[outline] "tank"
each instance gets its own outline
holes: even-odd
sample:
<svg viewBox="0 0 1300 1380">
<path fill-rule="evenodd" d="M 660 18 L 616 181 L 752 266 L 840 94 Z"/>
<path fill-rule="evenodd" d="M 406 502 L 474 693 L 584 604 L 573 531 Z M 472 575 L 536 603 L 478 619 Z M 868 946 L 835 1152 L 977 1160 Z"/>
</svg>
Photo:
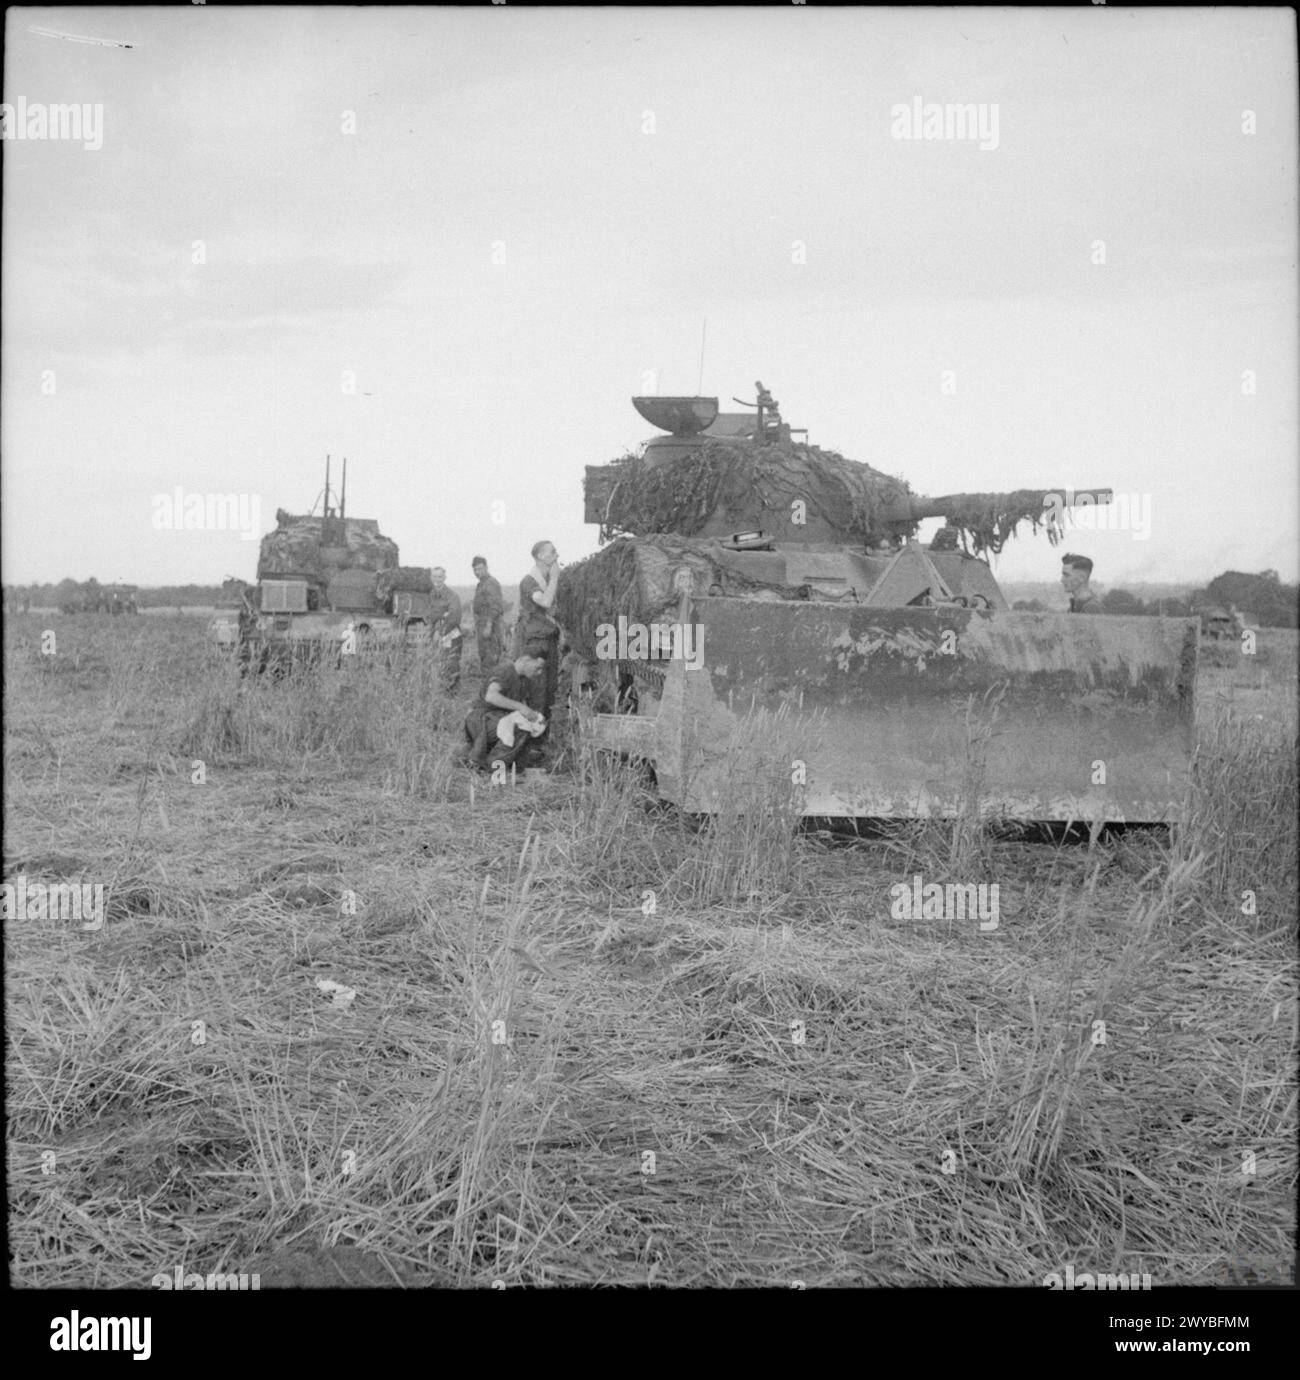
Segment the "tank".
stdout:
<svg viewBox="0 0 1300 1380">
<path fill-rule="evenodd" d="M 80 613 L 136 614 L 138 610 L 136 599 L 139 586 L 120 583 L 102 586 L 94 579 L 79 584 L 68 579 L 59 586 L 59 611 L 68 615 Z"/>
<path fill-rule="evenodd" d="M 1202 636 L 1210 641 L 1238 640 L 1246 625 L 1242 615 L 1233 607 L 1210 606 L 1194 610 L 1192 615 L 1198 618 Z"/>
<path fill-rule="evenodd" d="M 707 813 L 732 789 L 733 745 L 767 715 L 778 715 L 791 743 L 804 814 L 824 817 L 943 818 L 970 811 L 1016 820 L 1174 822 L 1182 816 L 1193 748 L 1197 626 L 1192 619 L 1012 612 L 986 559 L 1022 528 L 1059 542 L 1073 505 L 1110 502 L 1110 491 L 1027 488 L 1008 493 L 915 494 L 904 480 L 810 444 L 781 418 L 778 404 L 760 382 L 750 412 L 721 413 L 716 398 L 633 398 L 638 413 L 667 432 L 613 463 L 585 470 L 585 518 L 599 525 L 603 550 L 561 572 L 556 611 L 597 705 L 613 710 L 584 716 L 595 746 L 650 761 L 662 795 L 688 811 Z M 930 543 L 917 540 L 919 524 L 930 517 L 946 520 Z"/>
<path fill-rule="evenodd" d="M 138 586 L 119 583 L 105 588 L 105 608 L 111 615 L 128 614 L 134 615 L 138 613 L 136 597 L 138 593 Z"/>
<path fill-rule="evenodd" d="M 380 532 L 377 520 L 346 516 L 346 459 L 343 463 L 342 494 L 335 494 L 330 485 L 330 461 L 328 456 L 320 510 L 298 516 L 278 509 L 275 528 L 261 539 L 255 586 L 229 578 L 223 584 L 223 597 L 209 630 L 217 646 L 237 645 L 242 661 L 257 669 L 320 657 L 370 652 L 384 646 L 428 645 L 431 640 L 431 569 L 401 566 L 397 544 Z"/>
</svg>

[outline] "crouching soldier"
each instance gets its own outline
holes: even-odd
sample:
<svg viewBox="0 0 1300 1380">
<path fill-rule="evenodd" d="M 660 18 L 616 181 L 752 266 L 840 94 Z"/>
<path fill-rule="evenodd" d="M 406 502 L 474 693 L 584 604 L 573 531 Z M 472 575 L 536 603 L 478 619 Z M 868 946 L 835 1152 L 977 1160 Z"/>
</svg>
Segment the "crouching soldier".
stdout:
<svg viewBox="0 0 1300 1380">
<path fill-rule="evenodd" d="M 545 719 L 527 703 L 527 683 L 544 668 L 544 658 L 524 652 L 511 661 L 504 661 L 484 674 L 481 693 L 466 718 L 464 726 L 468 763 L 480 770 L 487 770 L 498 761 L 510 766 L 518 763 L 535 734 L 545 728 Z M 500 736 L 503 722 L 511 719 L 513 743 L 504 743 Z"/>
</svg>

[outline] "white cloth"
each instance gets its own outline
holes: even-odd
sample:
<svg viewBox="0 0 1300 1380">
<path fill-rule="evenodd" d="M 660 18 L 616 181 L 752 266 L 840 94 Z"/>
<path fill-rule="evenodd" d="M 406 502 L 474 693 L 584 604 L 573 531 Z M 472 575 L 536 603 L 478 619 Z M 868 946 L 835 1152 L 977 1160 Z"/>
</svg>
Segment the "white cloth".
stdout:
<svg viewBox="0 0 1300 1380">
<path fill-rule="evenodd" d="M 507 747 L 513 747 L 515 742 L 515 732 L 517 728 L 522 728 L 536 738 L 545 730 L 545 722 L 542 718 L 535 722 L 530 722 L 520 711 L 512 711 L 499 721 L 496 728 L 496 735 L 499 741 Z"/>
</svg>

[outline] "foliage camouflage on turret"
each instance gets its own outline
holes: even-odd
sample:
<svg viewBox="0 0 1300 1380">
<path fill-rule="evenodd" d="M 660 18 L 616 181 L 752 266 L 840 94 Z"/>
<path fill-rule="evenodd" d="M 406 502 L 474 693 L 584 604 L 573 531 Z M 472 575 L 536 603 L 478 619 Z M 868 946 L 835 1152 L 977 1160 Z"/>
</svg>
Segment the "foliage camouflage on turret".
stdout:
<svg viewBox="0 0 1300 1380">
<path fill-rule="evenodd" d="M 326 581 L 334 570 L 349 568 L 378 572 L 396 568 L 400 562 L 397 544 L 381 534 L 376 520 L 351 518 L 326 520 L 317 515 L 298 516 L 277 510 L 277 528 L 261 540 L 257 577 L 293 576 Z M 333 543 L 342 534 L 342 545 L 325 545 L 322 540 L 327 534 Z"/>
<path fill-rule="evenodd" d="M 706 439 L 698 449 L 672 460 L 649 460 L 629 453 L 614 461 L 607 471 L 609 492 L 600 528 L 602 543 L 620 535 L 671 533 L 688 537 L 698 535 L 717 514 L 729 519 L 736 530 L 752 526 L 781 530 L 787 528 L 794 501 L 804 502 L 808 518 L 818 517 L 848 545 L 872 544 L 888 536 L 914 536 L 919 524 L 898 519 L 898 505 L 914 495 L 906 482 L 830 450 L 789 442 L 754 442 Z M 1022 522 L 1047 525 L 1053 541 L 1058 532 L 1046 523 L 1040 491 L 1020 490 L 1005 494 L 954 494 L 945 511 L 947 522 L 958 530 L 964 549 L 997 554 Z"/>
<path fill-rule="evenodd" d="M 787 524 L 793 502 L 799 499 L 851 541 L 867 540 L 886 501 L 911 492 L 906 484 L 867 465 L 817 447 L 789 442 L 755 443 L 707 440 L 696 451 L 667 462 L 651 462 L 629 453 L 614 462 L 613 488 L 601 530 L 602 542 L 618 535 L 669 532 L 684 536 L 697 535 L 715 513 L 735 513 L 738 527 L 751 521 L 756 503 Z"/>
</svg>

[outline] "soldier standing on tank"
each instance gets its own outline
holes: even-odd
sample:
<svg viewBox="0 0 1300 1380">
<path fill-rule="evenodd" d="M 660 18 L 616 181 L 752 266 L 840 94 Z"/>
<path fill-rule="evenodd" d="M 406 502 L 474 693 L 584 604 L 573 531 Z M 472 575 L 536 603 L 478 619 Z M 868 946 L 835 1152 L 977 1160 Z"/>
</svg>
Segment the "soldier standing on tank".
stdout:
<svg viewBox="0 0 1300 1380">
<path fill-rule="evenodd" d="M 552 542 L 542 540 L 530 548 L 535 565 L 520 583 L 520 601 L 515 634 L 515 656 L 525 653 L 545 659 L 539 705 L 535 704 L 547 722 L 548 738 L 552 707 L 557 694 L 559 626 L 552 615 L 560 571 L 557 551 Z"/>
<path fill-rule="evenodd" d="M 439 649 L 442 665 L 441 677 L 444 688 L 449 692 L 455 692 L 459 686 L 461 668 L 463 611 L 460 598 L 446 583 L 446 570 L 437 566 L 431 570 L 430 617 L 435 644 Z"/>
<path fill-rule="evenodd" d="M 1089 581 L 1093 566 L 1092 560 L 1085 556 L 1067 553 L 1063 556 L 1061 582 L 1065 593 L 1069 598 L 1069 613 L 1101 613 L 1100 601 L 1090 588 Z"/>
<path fill-rule="evenodd" d="M 480 668 L 484 672 L 499 663 L 503 656 L 503 630 L 504 606 L 502 590 L 498 581 L 489 574 L 486 559 L 477 555 L 472 561 L 472 569 L 478 583 L 472 603 Z"/>
</svg>

